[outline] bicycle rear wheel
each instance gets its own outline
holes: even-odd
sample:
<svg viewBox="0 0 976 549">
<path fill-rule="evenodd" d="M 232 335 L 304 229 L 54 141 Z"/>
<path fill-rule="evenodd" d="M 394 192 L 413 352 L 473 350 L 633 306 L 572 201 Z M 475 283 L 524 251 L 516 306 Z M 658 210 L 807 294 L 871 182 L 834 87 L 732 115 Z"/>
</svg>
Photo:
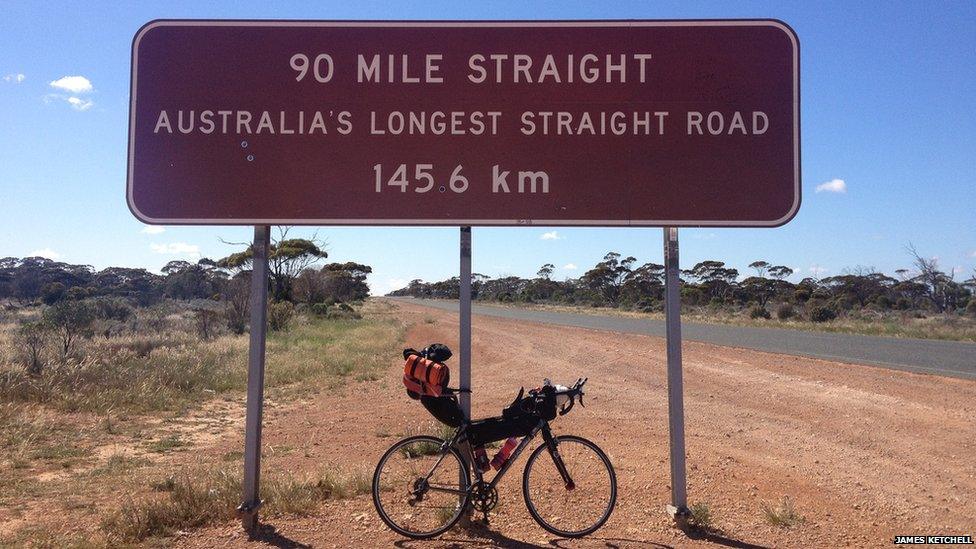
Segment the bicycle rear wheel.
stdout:
<svg viewBox="0 0 976 549">
<path fill-rule="evenodd" d="M 445 440 L 432 436 L 414 436 L 402 440 L 393 445 L 381 458 L 373 475 L 372 492 L 374 505 L 381 519 L 393 530 L 401 535 L 416 539 L 432 538 L 450 529 L 459 519 L 468 501 L 469 473 L 459 451 L 453 447 L 445 448 Z"/>
<path fill-rule="evenodd" d="M 615 472 L 606 454 L 595 444 L 583 438 L 569 435 L 556 436 L 557 454 L 552 455 L 547 444 L 543 443 L 528 457 L 523 476 L 523 496 L 529 512 L 540 526 L 558 536 L 574 538 L 585 536 L 597 530 L 607 521 L 615 506 L 617 491 Z M 560 472 L 557 460 L 561 461 L 573 483 L 568 486 Z"/>
</svg>

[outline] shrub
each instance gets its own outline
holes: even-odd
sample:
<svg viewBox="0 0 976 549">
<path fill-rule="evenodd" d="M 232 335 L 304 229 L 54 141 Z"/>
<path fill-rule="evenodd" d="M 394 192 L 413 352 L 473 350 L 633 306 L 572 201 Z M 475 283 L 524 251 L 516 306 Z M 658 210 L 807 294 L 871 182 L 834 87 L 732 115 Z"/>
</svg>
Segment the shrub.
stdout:
<svg viewBox="0 0 976 549">
<path fill-rule="evenodd" d="M 811 298 L 811 293 L 809 289 L 803 288 L 799 288 L 793 291 L 793 296 L 794 300 L 799 303 L 803 303 Z"/>
<path fill-rule="evenodd" d="M 690 521 L 692 526 L 700 530 L 709 530 L 712 526 L 713 519 L 709 505 L 704 502 L 697 502 L 690 506 L 689 510 L 691 514 Z"/>
<path fill-rule="evenodd" d="M 360 319 L 362 318 L 361 314 L 355 311 L 350 309 L 348 310 L 340 308 L 334 308 L 329 310 L 326 318 L 333 320 Z"/>
<path fill-rule="evenodd" d="M 795 316 L 795 311 L 792 305 L 788 303 L 781 303 L 776 310 L 776 315 L 779 320 L 787 320 Z"/>
<path fill-rule="evenodd" d="M 195 310 L 195 317 L 197 332 L 200 338 L 204 340 L 210 339 L 216 335 L 218 321 L 220 314 L 217 310 L 209 308 L 199 308 Z"/>
<path fill-rule="evenodd" d="M 809 315 L 811 321 L 820 323 L 821 322 L 827 322 L 835 319 L 837 315 L 834 310 L 826 306 L 818 306 L 812 308 Z"/>
<path fill-rule="evenodd" d="M 95 310 L 88 301 L 61 301 L 44 311 L 44 320 L 52 329 L 58 341 L 62 362 L 66 360 L 79 338 L 85 336 L 87 331 L 95 319 Z"/>
<path fill-rule="evenodd" d="M 971 298 L 966 307 L 965 311 L 970 315 L 976 317 L 976 297 Z"/>
<path fill-rule="evenodd" d="M 310 306 L 310 310 L 313 315 L 320 317 L 326 317 L 329 311 L 329 305 L 325 303 L 316 303 Z"/>
<path fill-rule="evenodd" d="M 65 292 L 64 297 L 71 300 L 82 300 L 87 298 L 91 296 L 92 292 L 91 288 L 84 287 L 80 286 L 72 286 Z"/>
<path fill-rule="evenodd" d="M 793 501 L 789 496 L 784 496 L 781 502 L 776 504 L 772 504 L 765 502 L 761 502 L 761 508 L 768 523 L 772 525 L 787 528 L 804 522 L 804 518 L 796 511 Z"/>
<path fill-rule="evenodd" d="M 895 303 L 894 308 L 898 310 L 909 310 L 912 306 L 912 302 L 910 299 L 903 297 L 897 299 Z"/>
<path fill-rule="evenodd" d="M 291 302 L 285 301 L 275 302 L 269 304 L 268 315 L 268 325 L 272 331 L 285 331 L 289 329 L 292 320 L 294 316 L 294 306 Z"/>
<path fill-rule="evenodd" d="M 757 305 L 749 308 L 749 317 L 752 319 L 756 319 L 761 318 L 766 319 L 770 319 L 771 315 L 768 310 L 763 307 Z"/>
<path fill-rule="evenodd" d="M 249 317 L 249 301 L 250 293 L 247 277 L 237 277 L 227 282 L 224 287 L 221 297 L 221 301 L 225 303 L 224 315 L 227 326 L 234 334 L 242 334 L 247 330 Z"/>
<path fill-rule="evenodd" d="M 661 310 L 661 304 L 659 301 L 652 299 L 641 299 L 635 306 L 635 310 L 643 312 L 652 312 Z"/>
<path fill-rule="evenodd" d="M 42 322 L 34 321 L 29 321 L 21 324 L 19 327 L 15 337 L 16 344 L 22 356 L 22 360 L 28 373 L 35 375 L 42 373 L 44 364 L 42 355 L 47 343 L 48 331 L 47 325 Z"/>
<path fill-rule="evenodd" d="M 96 318 L 103 320 L 112 320 L 120 322 L 126 322 L 133 316 L 135 311 L 131 305 L 123 299 L 117 298 L 98 298 L 91 301 Z"/>
</svg>

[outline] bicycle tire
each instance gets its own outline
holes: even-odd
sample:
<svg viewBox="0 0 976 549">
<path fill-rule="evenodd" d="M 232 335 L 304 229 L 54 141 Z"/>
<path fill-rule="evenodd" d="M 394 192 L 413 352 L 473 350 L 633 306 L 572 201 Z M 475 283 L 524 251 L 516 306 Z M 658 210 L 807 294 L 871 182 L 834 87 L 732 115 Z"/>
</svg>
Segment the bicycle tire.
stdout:
<svg viewBox="0 0 976 549">
<path fill-rule="evenodd" d="M 458 511 L 453 518 L 440 527 L 428 532 L 418 532 L 407 529 L 396 523 L 389 515 L 383 507 L 380 495 L 381 491 L 380 480 L 383 467 L 389 459 L 393 455 L 402 447 L 412 442 L 425 441 L 442 446 L 446 441 L 437 437 L 425 435 L 418 435 L 405 438 L 395 443 L 383 454 L 375 469 L 372 481 L 372 494 L 374 507 L 381 519 L 390 529 L 399 534 L 412 539 L 430 539 L 438 536 L 449 530 L 460 520 L 468 506 L 470 496 L 467 491 L 471 484 L 470 473 L 467 468 L 466 463 L 457 447 L 449 447 L 447 453 L 457 459 L 464 478 L 464 494 Z"/>
<path fill-rule="evenodd" d="M 594 443 L 584 438 L 572 435 L 561 435 L 554 437 L 558 444 L 565 441 L 571 441 L 579 443 L 593 451 L 600 459 L 607 470 L 610 482 L 610 494 L 609 503 L 601 516 L 591 525 L 581 530 L 569 531 L 558 528 L 546 522 L 539 513 L 532 501 L 529 489 L 529 480 L 532 467 L 538 457 L 544 453 L 548 455 L 548 446 L 544 441 L 529 457 L 524 468 L 522 486 L 523 498 L 530 514 L 539 525 L 549 532 L 558 536 L 570 538 L 580 538 L 592 533 L 604 525 L 614 511 L 617 495 L 617 484 L 615 471 L 611 462 L 603 450 Z M 572 468 L 572 463 L 566 465 Z"/>
</svg>

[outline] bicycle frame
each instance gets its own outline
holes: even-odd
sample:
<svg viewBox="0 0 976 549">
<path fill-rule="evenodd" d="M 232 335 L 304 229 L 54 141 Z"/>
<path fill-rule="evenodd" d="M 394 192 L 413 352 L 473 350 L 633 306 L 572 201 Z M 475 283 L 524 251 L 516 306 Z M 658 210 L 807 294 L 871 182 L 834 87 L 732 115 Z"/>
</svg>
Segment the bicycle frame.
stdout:
<svg viewBox="0 0 976 549">
<path fill-rule="evenodd" d="M 558 453 L 554 439 L 547 421 L 541 419 L 530 433 L 524 437 L 489 484 L 490 488 L 495 488 L 525 449 L 541 431 L 545 442 L 560 474 L 568 489 L 572 489 L 574 484 L 563 462 Z M 439 458 L 424 477 L 425 481 L 431 477 L 446 456 L 451 446 L 457 446 L 461 449 L 466 461 L 465 465 L 474 472 L 475 483 L 483 482 L 483 473 L 471 465 L 475 462 L 473 449 L 466 438 L 467 424 L 458 428 L 450 440 L 445 442 Z M 468 493 L 457 490 L 427 485 L 430 490 L 452 493 L 459 495 Z"/>
</svg>

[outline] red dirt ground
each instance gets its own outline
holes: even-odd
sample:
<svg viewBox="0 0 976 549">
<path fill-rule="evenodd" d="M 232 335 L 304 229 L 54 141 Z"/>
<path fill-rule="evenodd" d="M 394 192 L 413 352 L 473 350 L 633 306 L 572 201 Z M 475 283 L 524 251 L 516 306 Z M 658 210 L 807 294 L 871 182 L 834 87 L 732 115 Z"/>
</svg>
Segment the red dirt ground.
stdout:
<svg viewBox="0 0 976 549">
<path fill-rule="evenodd" d="M 708 503 L 718 535 L 690 537 L 672 528 L 663 510 L 669 498 L 668 438 L 664 343 L 662 339 L 475 316 L 473 332 L 474 417 L 496 415 L 521 386 L 537 387 L 544 376 L 565 384 L 588 375 L 587 405 L 552 423 L 557 432 L 578 434 L 601 444 L 615 464 L 620 490 L 617 508 L 608 523 L 591 537 L 580 541 L 556 540 L 532 521 L 521 500 L 519 464 L 499 486 L 501 504 L 492 517 L 490 530 L 456 528 L 431 543 L 404 540 L 383 526 L 367 496 L 326 503 L 311 516 L 267 519 L 271 526 L 264 540 L 248 542 L 237 523 L 188 532 L 176 541 L 178 547 L 298 546 L 333 547 L 658 547 L 673 546 L 794 547 L 889 546 L 895 534 L 976 534 L 976 382 L 689 342 L 684 344 L 689 501 Z M 407 398 L 399 381 L 401 362 L 392 356 L 385 380 L 353 384 L 340 394 L 323 394 L 299 403 L 279 403 L 266 412 L 266 471 L 313 472 L 330 465 L 371 470 L 384 450 L 402 435 L 429 427 L 430 418 L 418 403 Z M 437 341 L 456 347 L 458 322 L 453 314 L 401 303 L 398 314 L 410 325 L 404 345 L 418 347 Z M 768 524 L 760 503 L 775 502 L 789 495 L 805 521 L 789 529 Z M 198 454 L 201 461 L 242 448 L 240 436 L 228 436 Z"/>
</svg>

